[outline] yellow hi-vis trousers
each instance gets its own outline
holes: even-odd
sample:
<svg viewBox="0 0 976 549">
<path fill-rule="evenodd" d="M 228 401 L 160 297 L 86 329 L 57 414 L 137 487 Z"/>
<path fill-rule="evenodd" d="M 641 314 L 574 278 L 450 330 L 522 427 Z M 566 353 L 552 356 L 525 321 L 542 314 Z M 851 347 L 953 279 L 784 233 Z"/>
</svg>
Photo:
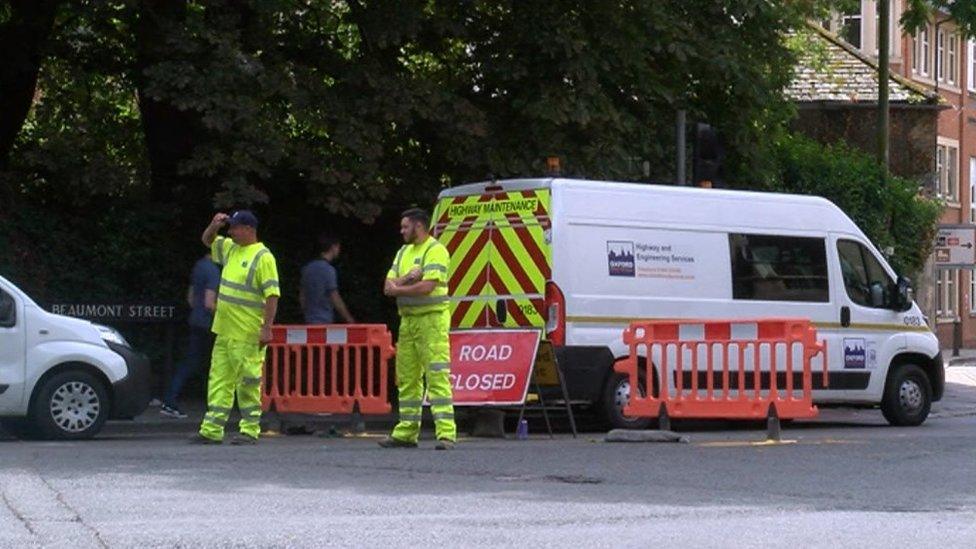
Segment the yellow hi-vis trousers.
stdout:
<svg viewBox="0 0 976 549">
<path fill-rule="evenodd" d="M 246 342 L 229 339 L 223 336 L 217 336 L 214 345 L 208 382 L 208 408 L 200 427 L 199 433 L 203 436 L 215 440 L 222 440 L 227 422 L 234 403 L 235 391 L 240 415 L 239 431 L 243 434 L 257 439 L 260 433 L 261 403 L 261 386 L 263 367 L 265 356 L 265 347 L 252 342 Z"/>
<path fill-rule="evenodd" d="M 425 377 L 437 439 L 456 441 L 456 431 L 450 374 L 450 344 L 449 340 L 450 312 L 446 310 L 423 314 L 402 316 L 396 355 L 396 374 L 399 399 L 399 420 L 392 432 L 392 437 L 401 441 L 416 442 L 420 434 L 424 384 Z"/>
</svg>

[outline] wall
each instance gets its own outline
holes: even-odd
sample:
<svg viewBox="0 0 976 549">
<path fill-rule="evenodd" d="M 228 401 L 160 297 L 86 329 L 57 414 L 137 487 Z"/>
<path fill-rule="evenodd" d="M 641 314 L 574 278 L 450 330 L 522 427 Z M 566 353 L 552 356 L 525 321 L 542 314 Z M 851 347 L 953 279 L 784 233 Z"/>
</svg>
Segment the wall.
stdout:
<svg viewBox="0 0 976 549">
<path fill-rule="evenodd" d="M 893 174 L 928 182 L 933 176 L 935 164 L 936 137 L 939 112 L 936 108 L 927 105 L 921 106 L 892 105 L 890 113 L 890 169 Z M 798 114 L 792 125 L 793 129 L 824 143 L 831 143 L 843 140 L 853 146 L 873 155 L 878 150 L 876 133 L 877 111 L 875 105 L 861 104 L 814 104 L 798 104 Z"/>
</svg>

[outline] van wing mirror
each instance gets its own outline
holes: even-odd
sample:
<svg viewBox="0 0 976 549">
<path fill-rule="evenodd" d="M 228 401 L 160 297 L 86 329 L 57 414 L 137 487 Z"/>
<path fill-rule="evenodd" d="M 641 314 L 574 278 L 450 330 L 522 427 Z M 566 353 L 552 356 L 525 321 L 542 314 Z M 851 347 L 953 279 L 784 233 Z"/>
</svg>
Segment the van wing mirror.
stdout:
<svg viewBox="0 0 976 549">
<path fill-rule="evenodd" d="M 896 311 L 901 312 L 909 310 L 912 306 L 914 298 L 913 291 L 911 284 L 911 280 L 903 276 L 899 276 L 893 288 L 891 303 L 891 308 Z"/>
</svg>

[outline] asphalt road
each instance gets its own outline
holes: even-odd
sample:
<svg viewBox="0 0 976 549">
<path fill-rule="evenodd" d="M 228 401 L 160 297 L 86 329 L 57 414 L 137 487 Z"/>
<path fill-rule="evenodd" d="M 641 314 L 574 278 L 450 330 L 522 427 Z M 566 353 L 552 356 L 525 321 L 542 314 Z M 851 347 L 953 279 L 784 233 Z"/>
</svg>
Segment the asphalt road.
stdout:
<svg viewBox="0 0 976 549">
<path fill-rule="evenodd" d="M 689 432 L 691 443 L 609 444 L 596 432 L 579 438 L 463 441 L 455 452 L 436 452 L 429 440 L 416 450 L 382 450 L 372 438 L 329 439 L 310 436 L 267 438 L 255 447 L 203 447 L 187 445 L 177 433 L 141 435 L 108 432 L 97 441 L 71 443 L 0 441 L 0 547 L 177 547 L 391 546 L 395 547 L 661 545 L 707 547 L 755 546 L 786 547 L 976 547 L 976 416 L 933 418 L 920 428 L 890 428 L 873 419 L 857 418 L 853 425 L 837 415 L 815 425 L 798 424 L 783 433 L 793 444 L 757 445 L 764 433 L 754 430 Z"/>
</svg>

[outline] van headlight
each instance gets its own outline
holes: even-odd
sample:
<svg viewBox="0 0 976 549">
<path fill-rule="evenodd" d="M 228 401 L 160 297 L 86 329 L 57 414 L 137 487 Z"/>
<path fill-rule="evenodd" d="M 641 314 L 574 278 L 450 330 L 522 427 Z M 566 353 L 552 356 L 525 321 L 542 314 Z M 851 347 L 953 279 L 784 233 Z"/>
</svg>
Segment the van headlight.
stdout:
<svg viewBox="0 0 976 549">
<path fill-rule="evenodd" d="M 96 329 L 98 330 L 101 337 L 106 343 L 111 343 L 125 347 L 132 348 L 129 344 L 119 332 L 113 328 L 107 326 L 95 324 Z"/>
</svg>

